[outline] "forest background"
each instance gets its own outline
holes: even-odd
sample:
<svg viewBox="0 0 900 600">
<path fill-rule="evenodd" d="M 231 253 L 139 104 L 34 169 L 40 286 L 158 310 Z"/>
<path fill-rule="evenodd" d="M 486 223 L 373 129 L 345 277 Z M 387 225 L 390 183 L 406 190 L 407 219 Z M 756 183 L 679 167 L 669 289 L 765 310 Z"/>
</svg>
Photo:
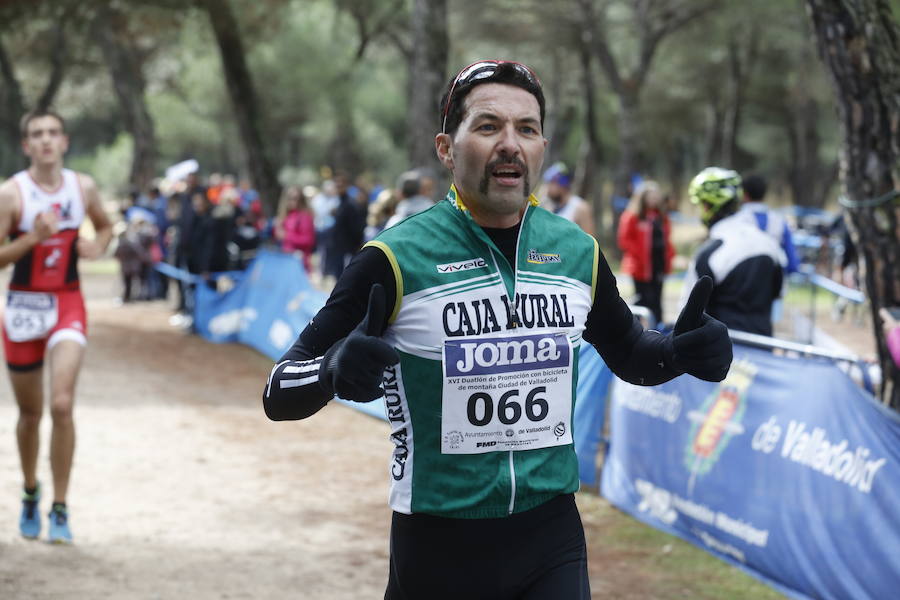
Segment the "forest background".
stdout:
<svg viewBox="0 0 900 600">
<path fill-rule="evenodd" d="M 658 179 L 679 194 L 693 174 L 712 163 L 765 174 L 773 181 L 775 196 L 799 205 L 821 207 L 833 199 L 837 178 L 838 130 L 833 95 L 819 60 L 803 3 L 791 0 L 596 2 L 580 0 L 530 1 L 282 0 L 45 2 L 6 2 L 0 9 L 0 62 L 2 73 L 0 120 L 7 143 L 0 145 L 0 173 L 8 175 L 23 165 L 18 142 L 18 115 L 39 102 L 51 104 L 67 118 L 72 145 L 68 165 L 93 174 L 108 193 L 121 194 L 162 174 L 163 168 L 186 158 L 197 158 L 203 171 L 249 175 L 247 150 L 231 101 L 211 11 L 234 16 L 231 52 L 242 52 L 252 82 L 261 142 L 278 179 L 316 183 L 323 165 L 388 183 L 408 167 L 433 163 L 433 135 L 438 127 L 437 96 L 457 68 L 481 57 L 509 58 L 532 65 L 544 83 L 549 107 L 545 133 L 550 141 L 545 167 L 560 159 L 576 172 L 578 190 L 604 208 L 613 187 L 621 193 L 631 172 Z M 426 108 L 422 117 L 413 108 L 424 96 Z"/>
</svg>

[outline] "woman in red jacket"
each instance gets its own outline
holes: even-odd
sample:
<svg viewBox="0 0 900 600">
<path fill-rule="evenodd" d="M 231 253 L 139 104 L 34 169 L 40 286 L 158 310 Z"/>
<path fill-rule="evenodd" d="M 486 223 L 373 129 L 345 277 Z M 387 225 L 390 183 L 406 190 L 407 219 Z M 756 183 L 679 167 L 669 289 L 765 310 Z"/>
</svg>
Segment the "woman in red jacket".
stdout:
<svg viewBox="0 0 900 600">
<path fill-rule="evenodd" d="M 284 190 L 275 229 L 275 238 L 281 242 L 281 250 L 288 253 L 301 252 L 304 266 L 307 273 L 311 273 L 310 257 L 315 248 L 316 236 L 313 216 L 302 190 L 297 186 L 289 186 Z"/>
<path fill-rule="evenodd" d="M 659 185 L 653 181 L 647 180 L 638 185 L 631 198 L 628 206 L 621 216 L 618 229 L 618 246 L 623 251 L 622 272 L 632 276 L 637 297 L 635 304 L 646 307 L 652 312 L 657 323 L 662 322 L 662 289 L 664 276 L 670 272 L 674 250 L 670 238 L 671 232 L 667 211 Z"/>
</svg>

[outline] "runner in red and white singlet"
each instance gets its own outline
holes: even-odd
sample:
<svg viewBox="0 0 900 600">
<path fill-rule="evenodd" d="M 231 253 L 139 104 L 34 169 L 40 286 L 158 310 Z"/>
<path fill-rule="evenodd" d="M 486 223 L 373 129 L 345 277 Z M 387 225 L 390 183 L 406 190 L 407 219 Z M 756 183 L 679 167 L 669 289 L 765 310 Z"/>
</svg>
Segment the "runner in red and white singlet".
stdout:
<svg viewBox="0 0 900 600">
<path fill-rule="evenodd" d="M 21 216 L 14 231 L 9 235 L 12 240 L 34 230 L 36 217 L 43 213 L 52 213 L 56 218 L 58 231 L 37 244 L 15 263 L 4 319 L 3 335 L 8 367 L 12 370 L 28 371 L 41 365 L 47 348 L 52 347 L 62 339 L 70 339 L 82 345 L 86 344 L 86 315 L 79 285 L 77 266 L 77 250 L 78 232 L 85 215 L 85 206 L 78 175 L 71 170 L 62 169 L 62 183 L 55 190 L 47 190 L 35 181 L 27 169 L 13 176 L 20 199 L 19 212 Z"/>
<path fill-rule="evenodd" d="M 22 120 L 22 149 L 31 161 L 30 167 L 0 185 L 0 240 L 10 240 L 0 246 L 0 268 L 12 263 L 14 267 L 2 320 L 3 343 L 10 379 L 19 409 L 17 439 L 24 482 L 23 506 L 19 527 L 25 538 L 38 538 L 41 527 L 39 504 L 41 493 L 37 478 L 37 459 L 39 444 L 39 426 L 44 406 L 43 371 L 45 356 L 49 362 L 52 427 L 50 454 L 54 500 L 50 514 L 48 538 L 51 542 L 70 543 L 72 538 L 68 523 L 66 497 L 74 451 L 75 431 L 72 417 L 75 385 L 86 345 L 86 313 L 79 285 L 77 262 L 79 258 L 98 258 L 105 252 L 112 235 L 111 224 L 102 208 L 95 183 L 89 176 L 63 168 L 63 157 L 69 145 L 62 118 L 50 111 L 28 113 Z M 86 215 L 91 220 L 96 234 L 93 240 L 79 238 L 79 229 Z"/>
</svg>

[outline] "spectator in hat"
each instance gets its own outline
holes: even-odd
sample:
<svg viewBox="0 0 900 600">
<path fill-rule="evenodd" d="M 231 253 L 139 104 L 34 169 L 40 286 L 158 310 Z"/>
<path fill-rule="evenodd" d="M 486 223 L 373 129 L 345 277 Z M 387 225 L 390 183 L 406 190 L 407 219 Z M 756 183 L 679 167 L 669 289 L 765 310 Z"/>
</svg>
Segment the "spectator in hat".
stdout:
<svg viewBox="0 0 900 600">
<path fill-rule="evenodd" d="M 572 193 L 571 186 L 572 178 L 564 165 L 559 163 L 550 168 L 545 175 L 545 182 L 547 183 L 546 194 L 548 201 L 546 208 L 558 215 L 577 224 L 585 232 L 592 236 L 596 235 L 594 221 L 589 204 L 582 198 Z"/>
</svg>

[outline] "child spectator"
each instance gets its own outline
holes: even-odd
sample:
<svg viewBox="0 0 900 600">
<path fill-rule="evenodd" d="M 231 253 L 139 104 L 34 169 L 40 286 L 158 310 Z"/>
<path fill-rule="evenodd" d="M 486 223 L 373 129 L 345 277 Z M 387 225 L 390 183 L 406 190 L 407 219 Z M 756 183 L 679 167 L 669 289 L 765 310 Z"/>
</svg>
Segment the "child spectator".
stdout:
<svg viewBox="0 0 900 600">
<path fill-rule="evenodd" d="M 123 287 L 122 301 L 126 303 L 135 300 L 147 299 L 149 291 L 148 281 L 150 272 L 153 267 L 153 258 L 151 252 L 151 248 L 155 242 L 155 228 L 137 212 L 133 214 L 126 227 L 119 236 L 114 256 L 119 261 Z"/>
</svg>

